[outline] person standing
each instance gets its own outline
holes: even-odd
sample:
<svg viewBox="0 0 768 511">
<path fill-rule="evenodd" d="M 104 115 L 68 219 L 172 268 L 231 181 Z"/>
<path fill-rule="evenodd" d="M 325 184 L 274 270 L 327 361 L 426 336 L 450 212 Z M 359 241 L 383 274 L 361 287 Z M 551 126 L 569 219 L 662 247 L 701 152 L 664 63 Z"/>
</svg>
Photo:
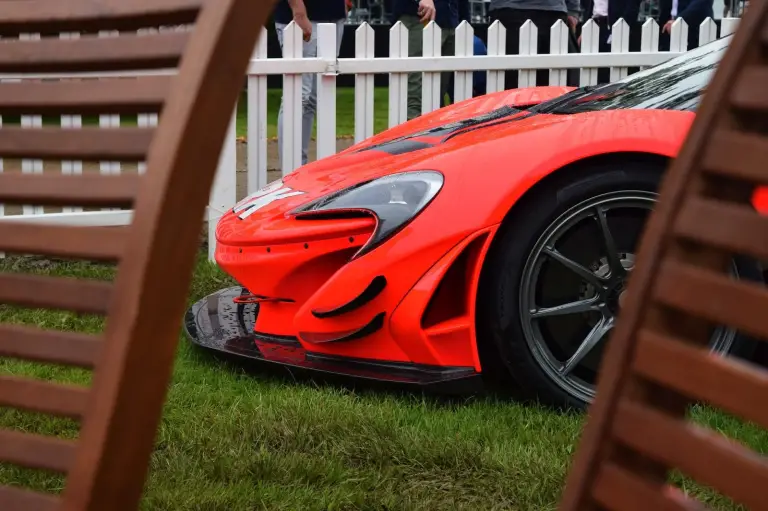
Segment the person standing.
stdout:
<svg viewBox="0 0 768 511">
<path fill-rule="evenodd" d="M 713 4 L 713 0 L 660 0 L 659 7 L 659 23 L 662 27 L 662 32 L 659 49 L 662 51 L 668 51 L 670 46 L 670 38 L 672 25 L 677 18 L 682 18 L 688 26 L 688 51 L 699 46 L 699 33 L 700 25 L 709 17 L 714 18 Z"/>
<path fill-rule="evenodd" d="M 441 56 L 453 56 L 455 52 L 455 29 L 459 25 L 462 11 L 468 9 L 468 0 L 393 0 L 391 20 L 395 23 L 400 20 L 408 30 L 408 41 L 409 57 L 419 57 L 423 55 L 423 27 L 432 20 L 441 28 Z M 409 73 L 408 80 L 408 102 L 407 115 L 409 120 L 422 115 L 422 73 Z M 441 80 L 441 105 L 448 89 L 451 73 L 442 73 Z"/>
<path fill-rule="evenodd" d="M 336 52 L 338 57 L 344 30 L 344 23 L 347 13 L 347 6 L 345 0 L 280 0 L 275 7 L 274 16 L 275 26 L 279 43 L 282 51 L 284 39 L 284 32 L 287 26 L 291 21 L 295 21 L 303 33 L 303 58 L 313 58 L 317 56 L 317 24 L 322 23 L 335 23 L 337 28 L 337 45 Z M 310 141 L 317 108 L 317 77 L 313 74 L 302 74 L 302 165 L 307 164 Z M 278 143 L 280 157 L 282 161 L 283 126 L 283 97 L 281 101 L 278 117 Z"/>
<path fill-rule="evenodd" d="M 489 16 L 492 23 L 497 20 L 506 28 L 506 55 L 519 55 L 519 36 L 522 25 L 530 19 L 537 28 L 537 54 L 546 54 L 550 53 L 550 29 L 556 21 L 562 20 L 570 27 L 569 52 L 578 52 L 575 37 L 575 31 L 578 24 L 581 10 L 580 0 L 490 0 Z M 517 70 L 505 72 L 506 89 L 518 88 L 518 74 Z M 537 72 L 537 85 L 549 85 L 549 70 L 540 68 Z M 578 85 L 578 77 L 575 73 L 569 72 L 568 77 L 569 86 L 575 79 Z"/>
</svg>

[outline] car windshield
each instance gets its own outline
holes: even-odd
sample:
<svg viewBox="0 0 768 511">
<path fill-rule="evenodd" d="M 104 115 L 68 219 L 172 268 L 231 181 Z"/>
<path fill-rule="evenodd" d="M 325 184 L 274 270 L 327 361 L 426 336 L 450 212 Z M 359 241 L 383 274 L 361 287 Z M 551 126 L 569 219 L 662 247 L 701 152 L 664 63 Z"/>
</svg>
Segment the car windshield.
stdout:
<svg viewBox="0 0 768 511">
<path fill-rule="evenodd" d="M 583 87 L 565 95 L 543 103 L 534 108 L 537 113 L 570 114 L 610 109 L 666 109 L 695 111 L 710 80 L 730 41 L 731 35 L 717 40 L 653 67 L 634 74 L 624 79 L 606 85 Z"/>
</svg>

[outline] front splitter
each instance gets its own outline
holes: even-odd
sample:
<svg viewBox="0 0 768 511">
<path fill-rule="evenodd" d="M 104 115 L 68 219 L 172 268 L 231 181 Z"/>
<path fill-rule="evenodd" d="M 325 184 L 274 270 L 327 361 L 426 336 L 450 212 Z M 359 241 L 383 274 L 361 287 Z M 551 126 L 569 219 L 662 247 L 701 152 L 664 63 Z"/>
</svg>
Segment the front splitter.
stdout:
<svg viewBox="0 0 768 511">
<path fill-rule="evenodd" d="M 465 394 L 480 391 L 483 387 L 482 378 L 473 368 L 461 367 L 447 367 L 331 356 L 307 352 L 296 338 L 271 336 L 253 333 L 258 311 L 258 304 L 237 304 L 232 300 L 243 293 L 242 287 L 232 287 L 216 292 L 197 302 L 186 312 L 184 323 L 186 336 L 193 344 L 228 356 L 250 361 L 269 363 L 287 367 L 358 379 L 396 384 L 414 385 L 440 393 L 455 394 Z"/>
</svg>

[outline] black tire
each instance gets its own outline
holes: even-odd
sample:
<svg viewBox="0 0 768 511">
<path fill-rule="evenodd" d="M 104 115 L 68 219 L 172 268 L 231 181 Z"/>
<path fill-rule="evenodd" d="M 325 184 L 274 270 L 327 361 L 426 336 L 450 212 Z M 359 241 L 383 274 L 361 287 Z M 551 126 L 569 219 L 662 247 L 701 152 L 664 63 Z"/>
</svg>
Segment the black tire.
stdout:
<svg viewBox="0 0 768 511">
<path fill-rule="evenodd" d="M 628 157 L 626 161 L 593 163 L 566 170 L 542 183 L 516 204 L 497 235 L 484 266 L 478 298 L 477 325 L 482 363 L 492 382 L 515 387 L 508 389 L 524 399 L 532 399 L 546 405 L 562 409 L 585 409 L 590 402 L 575 397 L 556 384 L 535 359 L 525 338 L 520 311 L 521 283 L 524 268 L 529 255 L 548 226 L 564 213 L 581 202 L 603 194 L 625 190 L 657 192 L 660 179 L 665 168 L 665 164 Z M 763 282 L 760 264 L 740 257 L 734 264 L 741 279 Z M 737 333 L 728 355 L 749 359 L 755 351 L 756 341 Z"/>
</svg>

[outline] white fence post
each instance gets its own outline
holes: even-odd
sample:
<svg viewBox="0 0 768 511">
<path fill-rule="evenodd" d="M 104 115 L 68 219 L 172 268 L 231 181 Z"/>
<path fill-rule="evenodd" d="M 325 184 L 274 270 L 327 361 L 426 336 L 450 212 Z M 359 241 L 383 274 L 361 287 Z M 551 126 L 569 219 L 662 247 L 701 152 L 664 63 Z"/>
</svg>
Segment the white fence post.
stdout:
<svg viewBox="0 0 768 511">
<path fill-rule="evenodd" d="M 440 72 L 424 72 L 422 80 L 422 115 L 431 112 L 439 108 L 442 104 L 442 98 L 440 97 L 441 85 L 441 79 Z M 434 21 L 430 21 L 423 30 L 423 57 L 429 57 L 433 58 L 441 56 L 441 29 Z"/>
<path fill-rule="evenodd" d="M 148 114 L 139 114 L 137 117 L 137 126 L 147 128 L 157 126 L 159 121 L 159 117 L 157 113 L 152 113 Z M 139 174 L 144 174 L 147 169 L 147 165 L 146 161 L 138 162 L 138 167 L 137 169 Z"/>
<path fill-rule="evenodd" d="M 550 29 L 550 54 L 568 54 L 569 27 L 561 20 L 557 20 Z M 567 69 L 552 69 L 549 73 L 549 85 L 556 86 L 563 86 L 567 85 Z"/>
<path fill-rule="evenodd" d="M 462 21 L 455 31 L 455 56 L 469 57 L 474 55 L 474 31 L 472 26 L 466 21 Z M 470 71 L 456 71 L 454 74 L 454 102 L 459 102 L 471 98 L 473 90 L 473 73 Z"/>
<path fill-rule="evenodd" d="M 249 75 L 247 79 L 247 178 L 246 195 L 250 195 L 268 184 L 267 169 L 267 75 Z M 257 61 L 267 59 L 267 29 L 262 29 L 260 36 L 255 47 L 252 59 Z"/>
<path fill-rule="evenodd" d="M 408 73 L 389 73 L 389 115 L 388 126 L 391 128 L 407 121 L 407 85 Z M 403 58 L 408 57 L 408 30 L 402 22 L 398 21 L 391 28 L 389 34 L 389 58 Z"/>
<path fill-rule="evenodd" d="M 723 18 L 721 21 L 721 33 L 720 38 L 725 37 L 734 33 L 735 32 L 739 22 L 739 18 Z"/>
<path fill-rule="evenodd" d="M 708 18 L 703 21 L 699 27 L 699 46 L 715 41 L 717 38 L 717 26 L 712 18 Z"/>
<path fill-rule="evenodd" d="M 282 171 L 283 177 L 302 165 L 302 122 L 303 110 L 302 87 L 302 75 L 297 68 L 298 73 L 284 74 L 283 79 L 283 132 L 278 134 L 282 145 Z M 283 32 L 283 59 L 301 59 L 303 54 L 303 33 L 296 23 L 292 21 Z"/>
<path fill-rule="evenodd" d="M 529 18 L 521 27 L 519 37 L 519 55 L 536 55 L 538 52 L 537 44 L 538 40 L 538 28 Z M 536 86 L 536 69 L 528 70 L 518 69 L 518 86 L 519 88 Z"/>
<path fill-rule="evenodd" d="M 0 218 L 1 218 L 6 215 L 5 214 L 5 208 L 4 204 L 1 200 L 0 202 Z M 4 169 L 4 160 L 1 156 L 0 159 L 0 174 L 3 173 Z M 0 117 L 0 129 L 1 129 L 3 125 L 3 120 L 1 115 Z M 4 257 L 4 253 L 0 252 L 0 258 Z"/>
<path fill-rule="evenodd" d="M 679 18 L 672 23 L 670 38 L 670 52 L 683 52 L 687 51 L 688 45 L 688 32 L 689 28 L 686 23 L 682 18 Z"/>
<path fill-rule="evenodd" d="M 336 82 L 335 64 L 333 69 L 320 74 L 316 77 L 318 93 L 317 100 L 317 159 L 321 159 L 335 154 L 337 149 L 336 140 L 337 127 L 336 116 L 336 95 L 337 91 Z M 318 25 L 318 57 L 323 60 L 336 62 L 337 28 L 335 24 L 323 23 Z"/>
<path fill-rule="evenodd" d="M 237 201 L 236 196 L 236 115 L 237 107 L 235 107 L 221 151 L 217 170 L 209 200 L 207 220 L 208 220 L 208 254 L 209 260 L 213 261 L 216 243 L 215 232 L 218 221 Z"/>
<path fill-rule="evenodd" d="M 629 53 L 629 26 L 623 19 L 619 19 L 613 24 L 611 32 L 612 37 L 611 46 L 611 53 Z M 628 67 L 611 67 L 610 72 L 610 81 L 616 81 L 625 78 L 628 73 Z"/>
<path fill-rule="evenodd" d="M 355 81 L 355 142 L 358 143 L 373 135 L 374 117 L 374 74 L 356 74 Z M 374 29 L 367 23 L 362 23 L 355 32 L 355 52 L 356 58 L 373 58 L 375 54 Z M 335 130 L 333 134 L 335 141 Z"/>
<path fill-rule="evenodd" d="M 104 114 L 99 116 L 99 126 L 104 129 L 116 128 L 120 128 L 121 124 L 121 116 L 118 114 Z M 110 175 L 119 175 L 121 172 L 121 163 L 117 161 L 103 161 L 99 163 L 100 172 L 101 174 Z M 98 37 L 107 38 L 114 37 L 120 34 L 118 31 L 99 31 Z M 103 211 L 116 211 L 120 208 L 102 208 Z"/>
<path fill-rule="evenodd" d="M 22 159 L 21 164 L 22 173 L 26 173 L 39 174 L 43 172 L 43 161 L 39 159 Z M 20 120 L 22 128 L 42 128 L 42 117 L 38 115 L 23 115 Z M 44 214 L 44 207 L 37 205 L 24 205 L 22 209 L 24 215 Z M 42 37 L 36 33 L 34 34 L 19 34 L 19 40 L 38 40 Z"/>
<path fill-rule="evenodd" d="M 61 163 L 61 173 L 67 175 L 73 175 L 82 174 L 83 170 L 83 161 L 73 161 L 63 160 Z M 62 129 L 78 129 L 82 128 L 82 117 L 79 115 L 62 115 L 60 119 Z M 77 32 L 72 32 L 68 33 L 60 33 L 60 39 L 78 39 L 81 35 Z M 82 212 L 83 208 L 78 206 L 74 207 L 70 206 L 65 206 L 61 211 L 65 213 L 73 213 Z"/>
<path fill-rule="evenodd" d="M 500 56 L 506 54 L 506 28 L 497 20 L 491 24 L 488 30 L 488 37 L 487 52 L 488 56 Z M 489 70 L 487 73 L 487 80 L 486 93 L 492 93 L 502 91 L 505 87 L 505 71 Z"/>
<path fill-rule="evenodd" d="M 119 114 L 103 114 L 99 116 L 99 126 L 103 129 L 109 129 L 120 128 L 121 124 L 121 118 Z M 121 163 L 117 161 L 101 161 L 99 164 L 100 173 L 106 175 L 117 175 L 121 173 Z M 115 211 L 119 208 L 102 208 L 102 211 Z"/>
<path fill-rule="evenodd" d="M 583 25 L 581 35 L 581 54 L 590 54 L 599 53 L 599 39 L 600 31 L 599 27 L 595 21 L 590 19 Z M 598 68 L 594 67 L 582 68 L 580 71 L 580 86 L 596 85 L 598 80 Z"/>
<path fill-rule="evenodd" d="M 659 27 L 657 22 L 653 19 L 649 19 L 644 22 L 642 26 L 641 41 L 641 52 L 657 53 L 659 45 Z M 644 70 L 647 67 L 643 67 Z"/>
</svg>

